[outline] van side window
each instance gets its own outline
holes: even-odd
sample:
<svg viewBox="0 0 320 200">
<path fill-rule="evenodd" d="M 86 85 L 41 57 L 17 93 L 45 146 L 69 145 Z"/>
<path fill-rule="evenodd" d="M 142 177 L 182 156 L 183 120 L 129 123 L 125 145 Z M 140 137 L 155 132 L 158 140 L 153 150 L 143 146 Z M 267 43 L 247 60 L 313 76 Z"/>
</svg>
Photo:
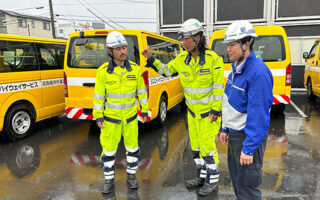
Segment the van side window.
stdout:
<svg viewBox="0 0 320 200">
<path fill-rule="evenodd" d="M 39 56 L 38 56 L 40 68 L 42 70 L 48 70 L 63 69 L 63 63 L 64 49 L 65 49 L 64 45 L 43 44 L 38 44 L 38 42 L 36 45 Z"/>
<path fill-rule="evenodd" d="M 317 49 L 319 42 L 315 42 L 311 49 L 309 54 L 309 58 L 313 58 L 316 54 Z"/>
<path fill-rule="evenodd" d="M 22 42 L 4 41 L 0 41 L 0 73 L 6 72 L 10 72 L 31 71 L 38 70 L 37 62 L 36 61 L 34 47 L 32 43 Z"/>
<path fill-rule="evenodd" d="M 82 46 L 77 46 L 75 45 L 77 37 L 70 38 L 70 41 L 67 59 L 67 63 L 69 67 L 74 68 L 97 68 L 106 62 L 110 61 L 110 57 L 107 50 L 106 43 L 106 36 L 89 36 L 84 38 L 88 40 L 86 44 Z M 139 65 L 140 63 L 140 56 L 138 43 L 138 39 L 136 35 L 124 35 L 126 39 L 128 44 L 127 49 L 127 55 L 128 59 L 134 62 Z"/>
<path fill-rule="evenodd" d="M 169 42 L 164 40 L 162 40 L 147 36 L 147 41 L 148 45 L 152 51 L 153 55 L 163 63 L 166 64 L 170 62 L 172 60 L 178 55 L 180 54 L 180 49 L 178 44 Z"/>
</svg>

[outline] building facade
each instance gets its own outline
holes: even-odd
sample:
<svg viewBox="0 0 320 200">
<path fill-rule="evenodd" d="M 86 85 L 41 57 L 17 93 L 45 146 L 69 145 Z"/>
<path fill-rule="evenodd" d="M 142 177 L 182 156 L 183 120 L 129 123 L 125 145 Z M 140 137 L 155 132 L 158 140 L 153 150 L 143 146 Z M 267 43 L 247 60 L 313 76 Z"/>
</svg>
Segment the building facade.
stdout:
<svg viewBox="0 0 320 200">
<path fill-rule="evenodd" d="M 58 23 L 57 26 L 57 33 L 56 35 L 61 38 L 68 38 L 70 33 L 77 31 L 87 30 L 100 29 L 105 29 L 105 24 L 97 21 L 98 22 L 89 22 L 89 21 L 84 23 L 82 22 L 77 23 L 79 22 L 72 21 L 74 22 L 62 23 Z"/>
<path fill-rule="evenodd" d="M 52 33 L 51 26 L 50 22 L 51 22 L 49 18 L 45 17 L 36 16 L 21 14 L 14 12 L 10 11 L 0 10 L 0 34 L 6 34 L 19 35 L 30 36 L 48 38 L 53 38 Z"/>
<path fill-rule="evenodd" d="M 286 31 L 289 40 L 292 62 L 292 87 L 297 88 L 303 87 L 304 61 L 302 53 L 310 50 L 315 39 L 320 37 L 320 0 L 230 0 L 157 0 L 157 12 L 158 33 L 177 39 L 177 32 L 184 21 L 190 18 L 195 18 L 201 21 L 206 30 L 206 36 L 208 39 L 213 31 L 226 28 L 231 23 L 235 20 L 245 19 L 250 21 L 254 26 L 269 25 L 278 25 L 283 27 Z"/>
</svg>

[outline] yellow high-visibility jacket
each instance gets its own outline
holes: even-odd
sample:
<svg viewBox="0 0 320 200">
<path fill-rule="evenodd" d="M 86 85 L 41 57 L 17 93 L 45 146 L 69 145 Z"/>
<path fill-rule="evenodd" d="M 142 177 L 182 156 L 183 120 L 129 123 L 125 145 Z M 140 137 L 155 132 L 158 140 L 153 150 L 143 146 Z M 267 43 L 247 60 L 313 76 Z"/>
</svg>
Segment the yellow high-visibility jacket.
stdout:
<svg viewBox="0 0 320 200">
<path fill-rule="evenodd" d="M 137 118 L 137 97 L 141 108 L 141 117 L 147 117 L 149 108 L 147 92 L 145 84 L 139 66 L 133 62 L 126 60 L 123 67 L 117 65 L 112 61 L 105 63 L 99 67 L 97 71 L 93 103 L 93 116 L 95 117 L 97 122 L 104 120 L 120 124 L 121 122 L 128 123 Z"/>
<path fill-rule="evenodd" d="M 224 81 L 224 64 L 222 58 L 217 55 L 214 51 L 206 50 L 205 53 L 200 53 L 199 59 L 195 62 L 191 62 L 191 53 L 184 51 L 173 60 L 166 64 L 162 64 L 161 61 L 152 57 L 147 60 L 147 65 L 164 76 L 171 76 L 179 73 L 181 84 L 183 88 L 186 101 L 189 111 L 194 117 L 201 118 L 207 117 L 209 113 L 220 116 L 221 112 L 224 89 L 223 85 Z"/>
</svg>

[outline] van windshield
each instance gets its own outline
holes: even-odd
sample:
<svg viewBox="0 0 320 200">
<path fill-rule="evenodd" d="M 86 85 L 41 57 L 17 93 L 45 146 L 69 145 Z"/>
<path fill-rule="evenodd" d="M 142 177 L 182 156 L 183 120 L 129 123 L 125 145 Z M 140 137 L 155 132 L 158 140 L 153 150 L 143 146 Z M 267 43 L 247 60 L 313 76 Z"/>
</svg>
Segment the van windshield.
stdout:
<svg viewBox="0 0 320 200">
<path fill-rule="evenodd" d="M 284 45 L 283 38 L 282 36 L 258 36 L 255 41 L 254 44 L 253 49 L 257 57 L 261 59 L 266 62 L 269 62 L 282 61 L 286 59 L 285 49 Z M 229 58 L 227 52 L 227 44 L 223 43 L 223 39 L 218 39 L 213 41 L 212 47 L 211 49 L 215 51 L 219 56 L 223 57 L 224 64 L 225 63 L 232 63 L 232 62 Z"/>
<path fill-rule="evenodd" d="M 106 36 L 90 36 L 85 38 L 89 40 L 85 45 L 81 46 L 76 46 L 75 44 L 78 37 L 71 38 L 69 46 L 67 62 L 68 67 L 75 68 L 97 68 L 103 64 L 103 63 L 107 62 L 111 59 L 108 55 L 106 44 Z M 127 51 L 128 55 L 128 59 L 134 62 L 139 65 L 140 63 L 139 50 L 137 37 L 132 35 L 125 35 L 128 44 Z"/>
</svg>

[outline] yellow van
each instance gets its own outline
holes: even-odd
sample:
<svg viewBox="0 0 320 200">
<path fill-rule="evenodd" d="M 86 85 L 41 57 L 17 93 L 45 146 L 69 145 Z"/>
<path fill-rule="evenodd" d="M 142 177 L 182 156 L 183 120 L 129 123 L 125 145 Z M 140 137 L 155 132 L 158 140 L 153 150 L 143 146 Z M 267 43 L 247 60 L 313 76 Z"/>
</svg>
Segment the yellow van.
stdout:
<svg viewBox="0 0 320 200">
<path fill-rule="evenodd" d="M 109 60 L 106 45 L 106 38 L 109 32 L 114 30 L 87 30 L 80 32 L 75 32 L 70 34 L 66 51 L 66 62 L 64 67 L 65 73 L 65 91 L 66 113 L 69 118 L 93 120 L 92 112 L 93 104 L 93 97 L 96 73 L 98 67 Z M 146 58 L 141 55 L 141 51 L 149 46 L 153 51 L 154 55 L 163 63 L 167 63 L 176 57 L 181 51 L 181 47 L 180 42 L 151 32 L 139 30 L 129 30 L 127 29 L 121 30 L 116 29 L 124 35 L 128 43 L 128 59 L 140 65 L 145 84 L 147 88 L 150 108 L 152 113 L 151 120 L 155 119 L 158 124 L 162 125 L 166 119 L 167 111 L 183 100 L 184 96 L 180 81 L 178 76 L 174 77 L 163 77 L 152 69 L 145 67 L 146 63 Z"/>
<path fill-rule="evenodd" d="M 316 96 L 320 96 L 320 58 L 319 45 L 320 39 L 317 39 L 313 45 L 309 53 L 308 52 L 304 52 L 303 54 L 303 58 L 306 59 L 305 68 L 304 80 L 304 84 L 307 89 L 307 97 L 311 100 L 315 100 Z"/>
<path fill-rule="evenodd" d="M 48 118 L 63 114 L 65 105 L 64 100 L 63 67 L 64 56 L 66 41 L 62 40 L 48 39 L 32 37 L 0 34 L 0 125 L 0 130 L 11 140 L 21 139 L 27 136 L 31 131 L 35 122 Z"/>
<path fill-rule="evenodd" d="M 278 26 L 256 26 L 254 28 L 258 36 L 255 41 L 253 49 L 257 57 L 263 60 L 272 72 L 274 80 L 273 93 L 273 106 L 272 110 L 276 111 L 276 113 L 283 113 L 286 104 L 290 103 L 291 83 L 291 59 L 289 45 L 287 37 L 285 31 L 282 27 Z M 231 70 L 231 66 L 232 62 L 229 60 L 227 52 L 227 45 L 223 43 L 225 32 L 227 30 L 219 30 L 213 32 L 210 39 L 209 48 L 213 50 L 221 56 L 223 57 L 225 65 L 225 82 Z"/>
</svg>

